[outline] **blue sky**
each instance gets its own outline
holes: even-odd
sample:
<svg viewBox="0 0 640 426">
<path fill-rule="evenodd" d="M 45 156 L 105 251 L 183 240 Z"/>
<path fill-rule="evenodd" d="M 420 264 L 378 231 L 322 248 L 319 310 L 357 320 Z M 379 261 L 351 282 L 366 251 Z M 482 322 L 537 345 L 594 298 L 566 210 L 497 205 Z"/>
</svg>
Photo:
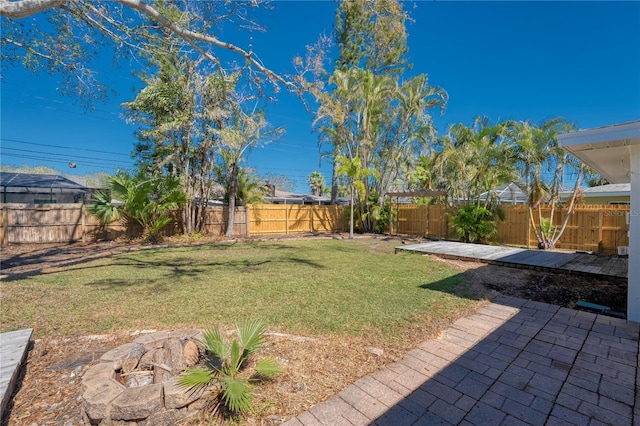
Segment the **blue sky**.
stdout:
<svg viewBox="0 0 640 426">
<path fill-rule="evenodd" d="M 640 2 L 488 2 L 419 1 L 403 3 L 414 21 L 408 25 L 409 61 L 414 64 L 413 73 L 427 73 L 431 84 L 445 88 L 450 99 L 443 116 L 438 110 L 431 111 L 439 133 L 444 134 L 451 123 L 471 124 L 476 115 L 486 115 L 493 121 L 509 119 L 540 121 L 555 116 L 562 116 L 578 124 L 579 128 L 590 128 L 640 119 Z M 35 75 L 16 67 L 2 70 L 0 121 L 1 163 L 11 165 L 44 165 L 78 175 L 99 171 L 114 173 L 114 169 L 132 167 L 129 155 L 135 142 L 134 129 L 120 118 L 120 104 L 135 97 L 132 87 L 140 88 L 140 82 L 131 74 L 125 61 L 116 69 L 106 60 L 98 71 L 106 83 L 118 92 L 108 102 L 95 104 L 95 111 L 87 112 L 71 98 L 60 95 L 58 78 L 41 74 Z M 268 173 L 286 175 L 296 182 L 298 192 L 308 192 L 307 175 L 318 169 L 329 179 L 331 167 L 327 162 L 319 163 L 318 135 L 311 130 L 312 117 L 295 97 L 282 92 L 278 104 L 269 106 L 267 117 L 273 125 L 286 127 L 286 134 L 279 142 L 250 152 L 245 165 L 255 167 L 261 176 Z M 276 1 L 274 10 L 260 14 L 259 20 L 268 31 L 251 35 L 254 49 L 269 68 L 281 73 L 291 72 L 292 57 L 304 54 L 306 45 L 313 43 L 321 33 L 331 34 L 336 3 L 328 1 Z M 73 171 L 67 167 L 70 160 L 78 165 Z M 247 43 L 234 35 L 234 41 L 243 46 Z"/>
</svg>

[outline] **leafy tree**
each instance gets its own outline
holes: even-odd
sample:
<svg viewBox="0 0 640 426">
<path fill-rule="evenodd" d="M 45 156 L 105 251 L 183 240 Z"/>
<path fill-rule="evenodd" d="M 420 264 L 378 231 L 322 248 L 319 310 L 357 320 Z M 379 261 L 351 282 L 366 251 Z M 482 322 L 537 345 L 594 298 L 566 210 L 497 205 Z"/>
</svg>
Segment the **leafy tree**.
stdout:
<svg viewBox="0 0 640 426">
<path fill-rule="evenodd" d="M 142 226 L 145 238 L 156 243 L 160 238 L 160 231 L 172 221 L 171 213 L 177 209 L 185 202 L 185 198 L 180 179 L 171 176 L 153 177 L 141 170 L 134 175 L 124 171 L 120 171 L 114 176 L 109 179 L 109 187 L 110 193 L 99 192 L 93 199 L 88 209 L 90 213 L 97 217 L 102 223 L 108 223 L 114 220 L 119 220 L 123 215 Z M 112 203 L 111 197 L 116 200 L 116 204 Z"/>
<path fill-rule="evenodd" d="M 237 178 L 237 191 L 235 204 L 241 206 L 249 204 L 260 203 L 264 201 L 265 194 L 265 190 L 263 186 L 252 169 L 244 167 L 239 167 Z M 231 169 L 227 163 L 229 159 L 228 155 L 222 154 L 216 167 L 216 171 L 217 181 L 221 184 L 224 189 L 224 194 L 223 198 L 226 203 L 229 203 L 230 188 L 231 184 L 229 177 L 229 172 Z"/>
<path fill-rule="evenodd" d="M 307 181 L 313 195 L 320 196 L 324 194 L 325 188 L 325 180 L 323 175 L 318 171 L 314 171 L 308 176 Z"/>
<path fill-rule="evenodd" d="M 209 356 L 207 366 L 188 369 L 179 376 L 179 384 L 187 390 L 204 388 L 213 384 L 214 399 L 219 400 L 216 409 L 222 404 L 233 413 L 245 412 L 251 408 L 252 397 L 251 384 L 256 382 L 263 378 L 273 378 L 283 371 L 272 358 L 263 358 L 254 365 L 258 377 L 244 374 L 248 359 L 264 346 L 264 339 L 265 327 L 263 321 L 248 321 L 236 327 L 237 339 L 229 340 L 221 330 L 207 330 L 201 343 L 203 348 Z"/>
<path fill-rule="evenodd" d="M 233 221 L 238 190 L 238 177 L 240 166 L 245 152 L 261 144 L 265 144 L 280 137 L 283 133 L 283 128 L 271 128 L 269 124 L 265 119 L 262 112 L 253 110 L 247 113 L 243 108 L 243 99 L 237 95 L 236 98 L 227 98 L 229 111 L 223 118 L 221 126 L 213 130 L 219 139 L 221 155 L 225 158 L 228 169 L 227 173 L 229 185 L 227 191 L 229 203 L 229 218 L 225 235 L 230 238 L 234 236 Z"/>
<path fill-rule="evenodd" d="M 203 231 L 205 210 L 214 188 L 214 171 L 217 137 L 213 129 L 220 126 L 225 112 L 221 106 L 227 97 L 225 84 L 217 73 L 205 76 L 198 72 L 194 61 L 176 51 L 174 46 L 168 45 L 165 51 L 150 58 L 150 63 L 157 67 L 157 74 L 142 77 L 146 84 L 133 101 L 123 103 L 128 121 L 140 125 L 136 134 L 138 141 L 134 151 L 139 166 L 148 168 L 155 175 L 167 174 L 178 176 L 183 180 L 188 202 L 181 209 L 183 234 Z"/>
<path fill-rule="evenodd" d="M 497 228 L 493 213 L 489 210 L 483 207 L 475 205 L 467 205 L 461 207 L 452 215 L 450 224 L 458 236 L 461 240 L 468 243 L 485 242 L 497 233 Z"/>
<path fill-rule="evenodd" d="M 182 2 L 123 0 L 98 1 L 88 0 L 19 0 L 15 1 L 0 1 L 0 11 L 2 30 L 0 55 L 3 64 L 19 63 L 33 71 L 41 70 L 64 76 L 63 89 L 68 94 L 77 95 L 86 100 L 105 97 L 109 91 L 98 80 L 90 65 L 98 56 L 98 46 L 111 47 L 115 58 L 125 55 L 136 56 L 162 51 L 162 45 L 156 43 L 152 29 L 172 35 L 185 51 L 189 50 L 210 64 L 216 72 L 224 74 L 236 66 L 230 62 L 225 65 L 221 59 L 221 51 L 227 51 L 241 59 L 245 65 L 242 69 L 252 84 L 262 86 L 269 81 L 275 86 L 281 84 L 292 87 L 291 83 L 264 66 L 253 49 L 243 48 L 229 40 L 219 38 L 220 26 L 234 23 L 245 29 L 260 29 L 259 25 L 250 19 L 251 11 L 266 6 L 266 1 L 260 0 L 225 2 Z M 21 19 L 42 14 L 43 21 L 25 21 Z"/>
<path fill-rule="evenodd" d="M 261 174 L 261 180 L 266 183 L 274 185 L 276 189 L 282 191 L 291 192 L 295 191 L 296 186 L 296 182 L 288 176 L 279 174 L 270 173 Z"/>
<path fill-rule="evenodd" d="M 338 46 L 338 58 L 332 72 L 322 75 L 328 77 L 313 92 L 319 105 L 313 125 L 320 133 L 320 144 L 330 146 L 330 151 L 325 153 L 333 162 L 332 185 L 332 201 L 337 197 L 338 173 L 337 157 L 346 156 L 351 161 L 358 157 L 363 168 L 377 170 L 377 175 L 364 180 L 363 202 L 359 209 L 364 230 L 368 231 L 376 229 L 375 210 L 383 207 L 385 193 L 398 186 L 404 186 L 414 156 L 425 151 L 435 134 L 428 111 L 432 108 L 445 106 L 447 95 L 443 90 L 429 85 L 425 74 L 409 78 L 403 75 L 408 68 L 405 25 L 408 15 L 402 8 L 402 4 L 394 0 L 362 1 L 342 1 L 336 13 L 335 35 Z M 375 205 L 368 200 L 377 200 Z"/>
</svg>

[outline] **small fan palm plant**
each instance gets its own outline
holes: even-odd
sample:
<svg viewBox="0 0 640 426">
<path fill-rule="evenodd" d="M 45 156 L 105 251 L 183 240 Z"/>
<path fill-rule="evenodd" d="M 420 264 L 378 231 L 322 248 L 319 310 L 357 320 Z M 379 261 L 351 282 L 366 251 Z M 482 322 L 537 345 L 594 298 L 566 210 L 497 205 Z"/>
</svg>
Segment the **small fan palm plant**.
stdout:
<svg viewBox="0 0 640 426">
<path fill-rule="evenodd" d="M 255 364 L 255 372 L 252 376 L 246 372 L 247 362 L 250 356 L 264 346 L 265 325 L 261 320 L 249 321 L 236 326 L 237 338 L 230 340 L 218 329 L 205 331 L 201 343 L 202 347 L 210 357 L 205 366 L 191 368 L 184 371 L 179 378 L 179 384 L 186 390 L 200 389 L 212 386 L 213 398 L 219 402 L 215 405 L 214 412 L 221 405 L 225 406 L 231 413 L 241 413 L 250 409 L 253 396 L 251 390 L 251 384 L 264 378 L 273 378 L 282 372 L 281 367 L 272 358 L 263 358 Z"/>
</svg>

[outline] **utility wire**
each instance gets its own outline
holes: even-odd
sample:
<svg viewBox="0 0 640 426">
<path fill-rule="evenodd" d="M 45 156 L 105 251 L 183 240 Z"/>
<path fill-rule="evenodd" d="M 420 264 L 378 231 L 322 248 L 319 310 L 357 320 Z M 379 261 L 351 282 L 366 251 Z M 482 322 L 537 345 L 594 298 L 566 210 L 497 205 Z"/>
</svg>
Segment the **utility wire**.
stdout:
<svg viewBox="0 0 640 426">
<path fill-rule="evenodd" d="M 130 157 L 130 154 L 125 154 L 116 152 L 90 149 L 66 146 L 51 144 L 47 144 L 31 142 L 20 140 L 5 138 L 0 138 L 0 140 L 4 141 L 37 146 L 52 147 L 50 148 L 68 149 L 91 152 L 116 155 Z"/>
<path fill-rule="evenodd" d="M 48 163 L 52 163 L 67 164 L 70 162 L 60 159 L 49 159 L 43 160 L 42 157 L 28 155 L 7 153 L 3 153 L 3 156 L 26 159 L 29 159 L 41 161 L 45 161 Z M 113 170 L 117 170 L 119 167 L 102 163 L 93 162 L 89 161 L 82 161 L 81 163 L 88 166 L 99 167 L 106 169 Z"/>
<path fill-rule="evenodd" d="M 41 151 L 27 150 L 15 148 L 9 148 L 3 147 L 2 150 L 15 151 L 22 152 L 30 154 L 41 154 L 48 155 L 56 157 L 61 157 L 66 158 L 70 160 L 76 159 L 89 160 L 95 160 L 103 162 L 113 163 L 118 164 L 126 164 L 122 161 L 105 159 L 96 157 L 92 157 L 73 155 L 63 154 Z"/>
</svg>

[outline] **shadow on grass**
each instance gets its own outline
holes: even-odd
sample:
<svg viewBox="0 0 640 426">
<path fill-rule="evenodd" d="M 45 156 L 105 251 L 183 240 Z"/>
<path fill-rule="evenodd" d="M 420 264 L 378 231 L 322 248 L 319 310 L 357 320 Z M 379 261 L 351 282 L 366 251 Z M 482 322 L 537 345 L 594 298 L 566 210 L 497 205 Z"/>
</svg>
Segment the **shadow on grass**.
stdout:
<svg viewBox="0 0 640 426">
<path fill-rule="evenodd" d="M 105 286 L 110 288 L 123 287 L 133 287 L 146 284 L 150 282 L 166 280 L 174 280 L 178 278 L 194 278 L 208 276 L 214 278 L 217 270 L 223 269 L 227 272 L 230 270 L 240 274 L 262 273 L 263 268 L 269 265 L 282 264 L 287 265 L 293 268 L 303 266 L 318 269 L 323 269 L 327 267 L 312 260 L 291 256 L 287 257 L 255 260 L 245 259 L 233 259 L 222 261 L 203 262 L 184 257 L 167 260 L 147 260 L 134 257 L 121 256 L 117 261 L 108 265 L 100 265 L 75 268 L 72 270 L 87 269 L 99 269 L 105 267 L 132 267 L 138 270 L 145 270 L 162 271 L 159 277 L 144 279 L 133 278 L 111 279 L 99 279 L 85 284 L 91 286 Z"/>
<path fill-rule="evenodd" d="M 456 321 L 436 338 L 428 340 L 406 354 L 404 358 L 367 377 L 362 378 L 332 398 L 312 408 L 299 418 L 301 423 L 309 418 L 321 424 L 342 424 L 347 419 L 358 419 L 357 423 L 379 426 L 413 425 L 574 424 L 633 424 L 637 423 L 636 376 L 640 370 L 638 363 L 640 324 L 532 300 L 494 293 L 491 302 L 469 315 Z M 474 300 L 482 300 L 489 293 L 479 275 L 465 271 L 448 278 L 417 286 L 422 289 L 440 292 Z M 474 271 L 495 272 L 487 266 L 481 266 Z"/>
<path fill-rule="evenodd" d="M 170 290 L 168 284 L 162 280 L 152 279 L 134 279 L 105 278 L 99 279 L 85 285 L 99 287 L 106 290 L 121 290 L 135 288 L 142 290 L 148 294 L 156 295 L 164 293 Z"/>
</svg>

